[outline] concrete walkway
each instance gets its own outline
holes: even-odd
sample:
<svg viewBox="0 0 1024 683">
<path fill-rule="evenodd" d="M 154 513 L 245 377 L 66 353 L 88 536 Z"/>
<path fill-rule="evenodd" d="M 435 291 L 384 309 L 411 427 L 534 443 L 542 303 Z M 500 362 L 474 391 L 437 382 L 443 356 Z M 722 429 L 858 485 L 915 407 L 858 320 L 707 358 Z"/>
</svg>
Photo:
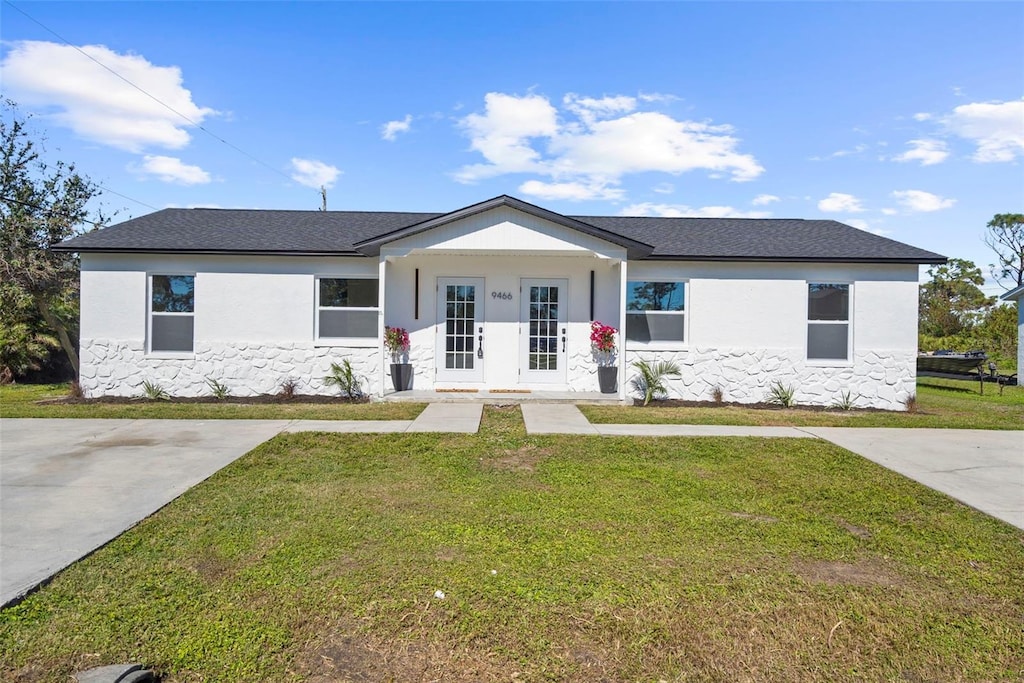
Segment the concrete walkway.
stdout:
<svg viewBox="0 0 1024 683">
<path fill-rule="evenodd" d="M 73 562 L 94 551 L 231 462 L 277 434 L 310 431 L 349 433 L 445 432 L 474 433 L 479 429 L 482 405 L 440 404 L 429 406 L 416 420 L 394 421 L 42 419 L 0 419 L 0 606 L 16 599 Z"/>
</svg>

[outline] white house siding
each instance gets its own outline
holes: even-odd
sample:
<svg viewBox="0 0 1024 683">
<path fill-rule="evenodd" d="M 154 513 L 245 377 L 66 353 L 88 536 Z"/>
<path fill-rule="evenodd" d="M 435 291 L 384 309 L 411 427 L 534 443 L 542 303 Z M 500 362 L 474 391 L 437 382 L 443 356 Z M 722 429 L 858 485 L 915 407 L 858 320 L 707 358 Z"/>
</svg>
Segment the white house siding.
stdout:
<svg viewBox="0 0 1024 683">
<path fill-rule="evenodd" d="M 296 380 L 298 393 L 331 394 L 337 391 L 322 384 L 331 363 L 349 359 L 361 380 L 364 392 L 378 393 L 381 374 L 380 349 L 376 339 L 361 347 L 323 345 L 314 341 L 315 276 L 376 276 L 376 259 L 352 258 L 91 254 L 82 254 L 81 341 L 81 385 L 87 396 L 141 396 L 144 382 L 156 383 L 173 396 L 201 396 L 211 393 L 206 379 L 216 379 L 238 396 L 276 393 L 287 378 Z M 152 274 L 195 274 L 194 352 L 190 354 L 147 354 L 148 276 Z"/>
<path fill-rule="evenodd" d="M 764 401 L 773 382 L 794 387 L 798 403 L 829 406 L 848 391 L 857 406 L 901 410 L 905 399 L 915 392 L 917 296 L 917 267 L 913 265 L 803 264 L 751 264 L 680 262 L 641 262 L 628 264 L 629 280 L 687 279 L 688 342 L 679 349 L 638 348 L 627 346 L 626 361 L 672 359 L 682 367 L 682 378 L 669 380 L 670 397 L 691 400 L 711 400 L 713 388 L 720 388 L 726 401 L 753 403 Z M 829 365 L 806 360 L 807 282 L 852 284 L 852 361 Z M 637 373 L 627 366 L 627 380 Z"/>
<path fill-rule="evenodd" d="M 414 369 L 413 388 L 429 390 L 452 384 L 435 381 L 436 323 L 438 319 L 436 286 L 439 278 L 452 277 L 482 278 L 485 282 L 484 313 L 484 381 L 476 386 L 503 389 L 598 391 L 595 362 L 590 345 L 590 271 L 595 273 L 595 318 L 617 325 L 619 300 L 619 264 L 591 256 L 570 257 L 517 254 L 498 256 L 439 254 L 429 253 L 396 258 L 387 264 L 385 324 L 409 330 L 411 346 L 409 360 Z M 568 281 L 569 305 L 567 328 L 567 381 L 565 385 L 552 386 L 519 382 L 521 302 L 520 281 L 525 278 L 563 279 Z M 415 317 L 415 270 L 419 268 L 419 319 Z M 490 292 L 510 292 L 512 300 L 493 299 Z"/>
</svg>

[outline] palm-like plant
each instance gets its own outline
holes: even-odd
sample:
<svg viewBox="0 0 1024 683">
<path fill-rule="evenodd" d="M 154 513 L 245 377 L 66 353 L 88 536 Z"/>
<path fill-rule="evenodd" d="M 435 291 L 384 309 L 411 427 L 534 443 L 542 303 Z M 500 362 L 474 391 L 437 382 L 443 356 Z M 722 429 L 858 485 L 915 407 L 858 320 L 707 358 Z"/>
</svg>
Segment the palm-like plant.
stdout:
<svg viewBox="0 0 1024 683">
<path fill-rule="evenodd" d="M 651 400 L 667 394 L 668 390 L 666 383 L 667 377 L 681 377 L 681 369 L 677 364 L 671 361 L 659 361 L 652 363 L 645 361 L 636 361 L 632 365 L 640 373 L 631 380 L 631 386 L 644 397 L 643 405 L 647 406 Z"/>
</svg>

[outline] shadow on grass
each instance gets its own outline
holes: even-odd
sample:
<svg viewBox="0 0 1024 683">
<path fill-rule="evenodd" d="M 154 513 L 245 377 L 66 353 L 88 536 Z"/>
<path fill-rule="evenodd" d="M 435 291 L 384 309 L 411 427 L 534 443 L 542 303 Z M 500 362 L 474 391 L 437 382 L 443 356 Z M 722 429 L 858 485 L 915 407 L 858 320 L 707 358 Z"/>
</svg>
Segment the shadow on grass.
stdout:
<svg viewBox="0 0 1024 683">
<path fill-rule="evenodd" d="M 918 378 L 917 387 L 927 387 L 930 389 L 940 390 L 945 392 L 961 394 L 979 394 L 978 389 L 959 386 L 952 386 L 945 384 L 935 383 Z"/>
</svg>

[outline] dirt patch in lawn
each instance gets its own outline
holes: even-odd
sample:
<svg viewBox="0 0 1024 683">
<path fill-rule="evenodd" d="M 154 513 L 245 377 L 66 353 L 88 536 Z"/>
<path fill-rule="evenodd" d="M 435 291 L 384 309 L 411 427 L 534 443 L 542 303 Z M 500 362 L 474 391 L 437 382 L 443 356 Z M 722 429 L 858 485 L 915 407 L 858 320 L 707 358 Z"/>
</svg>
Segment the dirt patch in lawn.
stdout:
<svg viewBox="0 0 1024 683">
<path fill-rule="evenodd" d="M 835 561 L 812 561 L 797 563 L 794 568 L 797 575 L 809 582 L 831 585 L 880 586 L 896 587 L 904 584 L 902 577 L 893 569 L 874 558 L 864 558 L 853 562 Z"/>
<path fill-rule="evenodd" d="M 515 677 L 515 668 L 493 653 L 478 653 L 459 645 L 432 642 L 419 638 L 385 638 L 361 632 L 355 621 L 347 620 L 334 625 L 329 632 L 309 644 L 295 659 L 292 671 L 309 683 L 399 681 L 427 681 L 440 680 L 458 682 L 508 680 Z"/>
<path fill-rule="evenodd" d="M 499 456 L 483 460 L 482 463 L 484 467 L 493 471 L 507 471 L 523 473 L 534 473 L 540 461 L 551 455 L 551 448 L 539 448 L 531 443 L 515 449 L 504 449 Z"/>
</svg>

